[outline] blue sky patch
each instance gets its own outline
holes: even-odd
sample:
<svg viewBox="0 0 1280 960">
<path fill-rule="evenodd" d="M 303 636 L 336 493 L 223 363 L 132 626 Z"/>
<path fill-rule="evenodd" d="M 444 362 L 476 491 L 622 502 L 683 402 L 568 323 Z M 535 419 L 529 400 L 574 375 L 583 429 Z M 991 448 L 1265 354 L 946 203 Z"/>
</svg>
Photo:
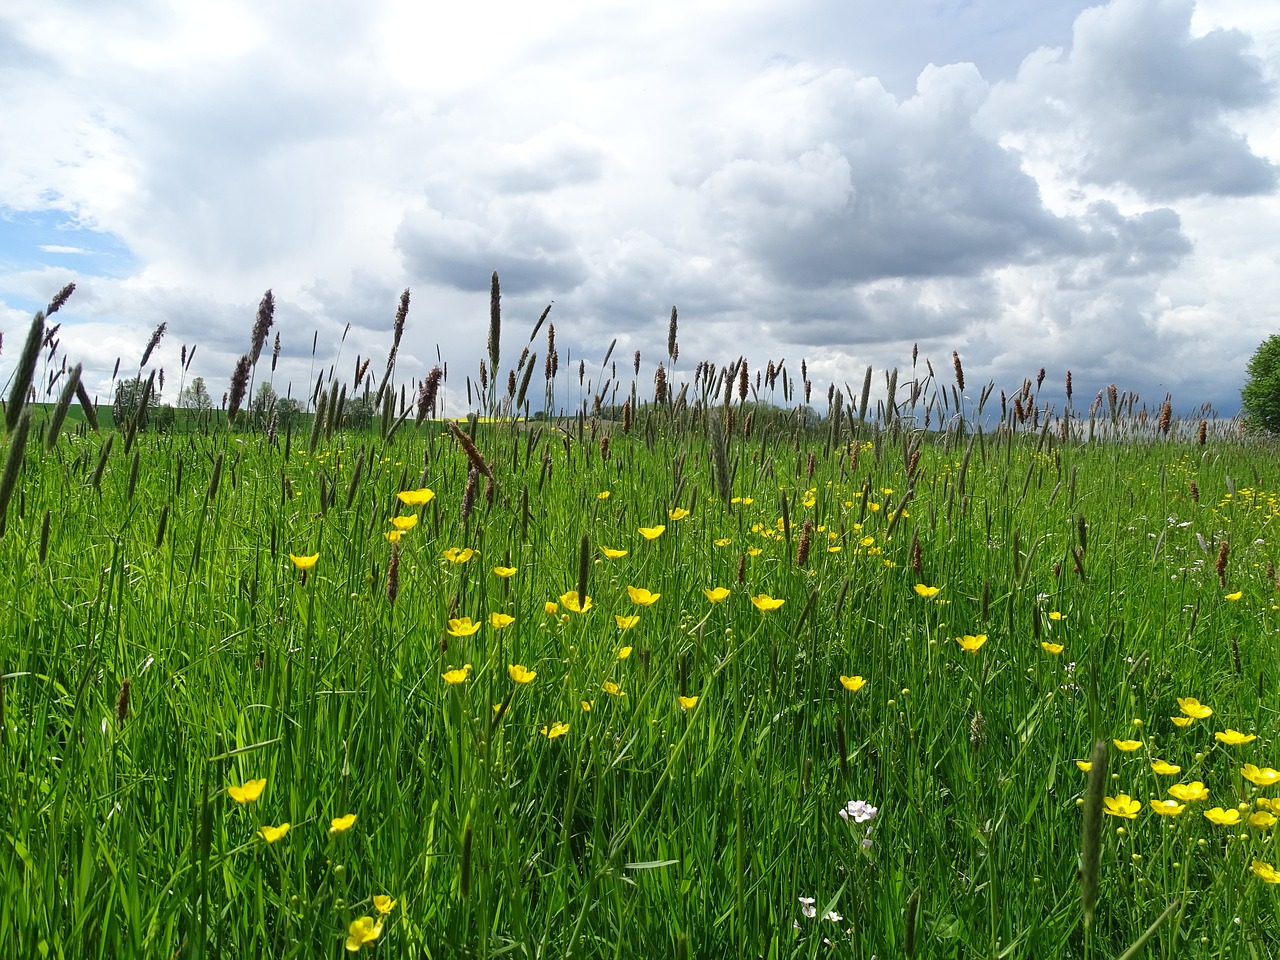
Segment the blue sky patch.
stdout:
<svg viewBox="0 0 1280 960">
<path fill-rule="evenodd" d="M 0 207 L 0 273 L 36 270 L 48 267 L 63 267 L 87 274 L 117 278 L 127 276 L 137 268 L 137 262 L 127 245 L 116 235 L 83 227 L 64 211 L 20 211 Z"/>
</svg>

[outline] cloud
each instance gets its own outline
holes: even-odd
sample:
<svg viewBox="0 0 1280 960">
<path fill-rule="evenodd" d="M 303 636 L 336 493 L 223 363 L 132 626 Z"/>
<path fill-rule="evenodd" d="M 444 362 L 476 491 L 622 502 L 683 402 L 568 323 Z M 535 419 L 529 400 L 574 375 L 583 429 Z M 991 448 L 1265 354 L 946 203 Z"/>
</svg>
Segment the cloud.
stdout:
<svg viewBox="0 0 1280 960">
<path fill-rule="evenodd" d="M 1275 93 L 1261 60 L 1250 51 L 1250 38 L 1239 30 L 1215 29 L 1199 37 L 1191 34 L 1193 0 L 1113 0 L 1111 4 L 1086 11 L 1076 20 L 1071 50 L 1040 49 L 1025 60 L 1014 82 L 998 85 L 989 111 L 994 120 L 1013 133 L 1032 137 L 1031 153 L 1056 157 L 1082 184 L 1124 186 L 1149 199 L 1165 201 L 1200 195 L 1248 196 L 1272 192 L 1277 184 L 1277 166 L 1253 152 L 1248 141 L 1230 123 L 1235 115 L 1273 105 Z"/>
</svg>

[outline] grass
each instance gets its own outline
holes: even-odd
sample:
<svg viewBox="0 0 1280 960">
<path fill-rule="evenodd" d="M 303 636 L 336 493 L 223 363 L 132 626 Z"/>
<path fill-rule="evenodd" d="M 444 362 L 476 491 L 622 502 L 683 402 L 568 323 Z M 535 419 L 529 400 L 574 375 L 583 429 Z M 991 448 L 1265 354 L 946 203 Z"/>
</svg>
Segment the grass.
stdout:
<svg viewBox="0 0 1280 960">
<path fill-rule="evenodd" d="M 1272 766 L 1277 758 L 1277 592 L 1272 541 L 1280 501 L 1273 448 L 1127 412 L 1078 414 L 1063 438 L 1038 390 L 1026 399 L 1054 428 L 1031 429 L 1012 412 L 980 434 L 971 400 L 950 405 L 946 433 L 865 410 L 811 424 L 761 408 L 749 431 L 740 403 L 636 404 L 607 430 L 585 415 L 557 430 L 505 422 L 490 391 L 492 423 L 470 425 L 474 456 L 436 422 L 391 433 L 320 432 L 312 455 L 306 438 L 206 431 L 115 441 L 94 484 L 106 439 L 73 422 L 55 447 L 29 443 L 1 545 L 0 956 L 339 956 L 363 917 L 364 949 L 395 956 L 1101 957 L 1122 954 L 1176 901 L 1145 947 L 1152 957 L 1275 956 L 1277 891 L 1251 863 L 1280 865 L 1275 829 L 1247 823 L 1279 789 L 1245 781 L 1242 765 Z M 1104 815 L 1097 902 L 1086 930 L 1077 875 L 1087 760 L 1098 737 L 1108 744 L 1107 796 L 1141 801 L 1135 819 Z M 1158 816 L 1147 802 L 1195 779 L 1210 792 L 1178 816 Z M 1215 712 L 1180 728 L 1178 697 L 1196 697 Z M 1220 827 L 1201 812 L 1240 805 L 1241 823 Z M 238 803 L 228 789 L 265 778 L 259 797 Z M 839 815 L 859 799 L 877 809 L 870 821 Z M 1231 746 L 1214 736 L 1231 727 L 1258 739 Z M 435 497 L 415 507 L 396 494 L 426 487 Z M 730 420 L 718 458 L 709 419 Z M 288 832 L 269 843 L 258 830 L 288 823 Z M 319 556 L 304 577 L 289 556 Z M 590 610 L 571 610 L 584 577 Z M 417 518 L 393 545 L 396 516 Z M 751 601 L 765 595 L 785 602 L 767 613 Z M 628 586 L 660 595 L 640 606 Z M 516 684 L 514 664 L 537 674 Z"/>
</svg>

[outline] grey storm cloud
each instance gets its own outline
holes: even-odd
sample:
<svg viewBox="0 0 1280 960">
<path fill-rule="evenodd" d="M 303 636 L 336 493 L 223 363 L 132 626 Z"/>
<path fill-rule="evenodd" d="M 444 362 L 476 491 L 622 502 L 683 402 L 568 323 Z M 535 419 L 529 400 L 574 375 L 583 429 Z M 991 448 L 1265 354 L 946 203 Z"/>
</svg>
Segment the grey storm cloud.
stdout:
<svg viewBox="0 0 1280 960">
<path fill-rule="evenodd" d="M 1015 83 L 998 86 L 991 111 L 1014 129 L 1067 133 L 1075 149 L 1067 161 L 1081 182 L 1106 186 L 1124 185 L 1156 201 L 1203 195 L 1246 196 L 1271 192 L 1277 184 L 1277 166 L 1254 153 L 1246 139 L 1228 124 L 1230 115 L 1272 104 L 1276 91 L 1265 75 L 1262 61 L 1250 52 L 1250 37 L 1238 31 L 1218 29 L 1199 37 L 1191 35 L 1192 0 L 1119 0 L 1084 12 L 1076 21 L 1071 51 L 1041 50 L 1026 59 Z"/>
</svg>

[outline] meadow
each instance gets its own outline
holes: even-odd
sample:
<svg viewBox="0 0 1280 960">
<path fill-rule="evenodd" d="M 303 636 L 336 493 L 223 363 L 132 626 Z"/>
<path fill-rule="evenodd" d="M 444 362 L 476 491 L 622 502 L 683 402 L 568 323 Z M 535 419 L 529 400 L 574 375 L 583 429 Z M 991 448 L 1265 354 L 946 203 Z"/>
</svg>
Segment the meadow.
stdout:
<svg viewBox="0 0 1280 960">
<path fill-rule="evenodd" d="M 397 394 L 393 348 L 369 429 L 344 429 L 342 398 L 372 387 L 366 376 L 319 375 L 313 413 L 286 429 L 231 414 L 173 434 L 68 418 L 12 392 L 6 410 L 0 604 L 0 957 L 401 957 L 1270 957 L 1280 952 L 1278 589 L 1273 535 L 1280 503 L 1275 446 L 1112 390 L 1079 407 L 1039 375 L 1013 397 L 966 393 L 959 357 L 939 374 L 922 358 L 863 391 L 834 386 L 819 416 L 803 369 L 679 363 L 675 320 L 660 382 L 637 384 L 630 358 L 556 368 L 538 330 L 502 377 L 496 288 L 487 369 L 465 382 L 475 416 L 453 423 Z M 523 420 L 531 378 L 549 409 L 577 409 L 552 423 Z"/>
</svg>

